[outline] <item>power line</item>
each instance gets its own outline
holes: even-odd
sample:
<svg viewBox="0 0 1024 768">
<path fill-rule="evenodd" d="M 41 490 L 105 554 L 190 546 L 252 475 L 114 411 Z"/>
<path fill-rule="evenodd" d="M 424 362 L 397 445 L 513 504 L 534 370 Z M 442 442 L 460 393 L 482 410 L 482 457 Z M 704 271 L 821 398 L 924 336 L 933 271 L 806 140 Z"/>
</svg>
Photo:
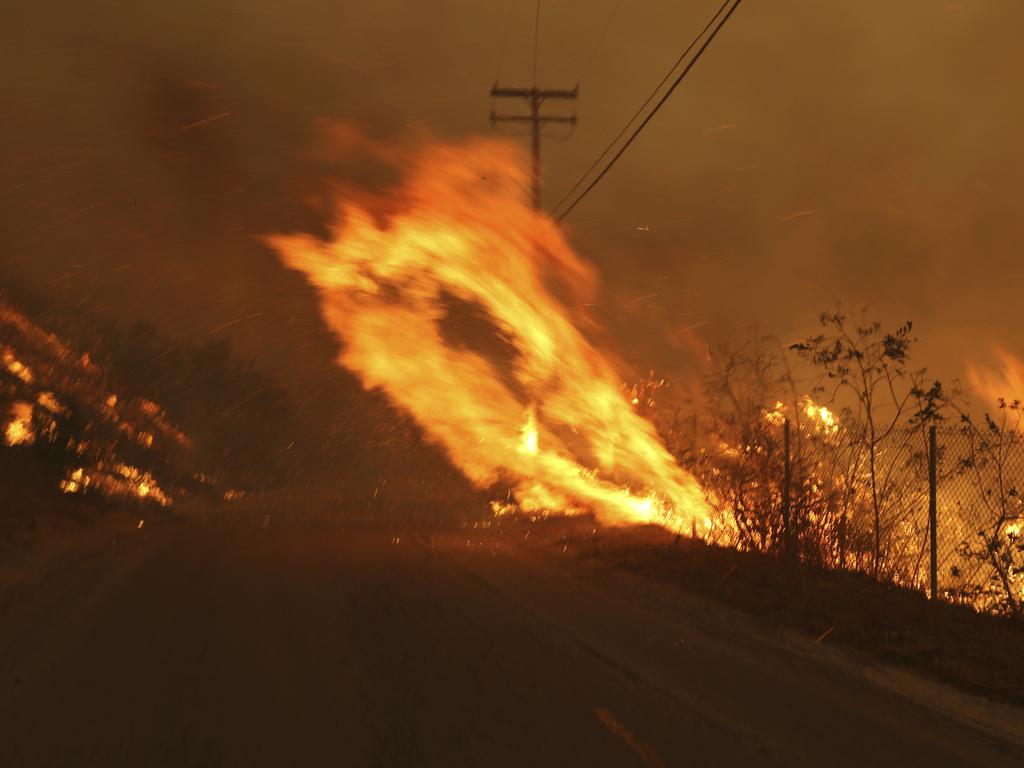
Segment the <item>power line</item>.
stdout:
<svg viewBox="0 0 1024 768">
<path fill-rule="evenodd" d="M 502 66 L 509 33 L 511 16 L 514 5 L 514 0 L 507 0 L 503 21 L 498 50 L 495 79 L 496 81 L 501 79 Z"/>
<path fill-rule="evenodd" d="M 622 4 L 622 0 L 613 0 L 614 2 L 611 8 L 600 33 L 593 46 L 584 66 L 578 81 L 584 81 L 597 54 L 604 42 L 612 21 Z"/>
<path fill-rule="evenodd" d="M 554 213 L 566 202 L 600 164 L 643 112 L 697 44 L 707 33 L 732 0 L 723 0 L 722 4 L 700 32 L 680 55 L 663 77 L 618 133 L 590 166 L 564 195 L 552 209 Z"/>
<path fill-rule="evenodd" d="M 538 48 L 541 0 L 537 0 L 535 17 L 533 63 L 533 85 L 527 88 L 521 87 L 501 87 L 497 81 L 491 89 L 492 106 L 491 117 L 492 124 L 503 123 L 528 123 L 530 127 L 532 156 L 531 179 L 531 194 L 533 206 L 537 210 L 541 210 L 541 160 L 540 155 L 542 131 L 546 124 L 562 124 L 574 127 L 577 120 L 575 114 L 568 116 L 544 114 L 540 111 L 545 100 L 576 101 L 578 94 L 578 86 L 572 89 L 542 89 L 537 86 L 538 62 Z M 517 114 L 507 115 L 499 114 L 494 110 L 493 103 L 494 98 L 516 98 L 526 100 L 530 110 L 529 114 Z"/>
<path fill-rule="evenodd" d="M 534 209 L 541 210 L 541 176 L 540 161 L 541 135 L 543 127 L 548 124 L 563 124 L 574 126 L 576 122 L 575 115 L 569 116 L 547 115 L 541 113 L 541 107 L 545 100 L 553 99 L 560 100 L 575 101 L 578 95 L 578 87 L 571 89 L 539 89 L 535 85 L 529 88 L 513 87 L 503 87 L 495 82 L 490 94 L 492 98 L 518 98 L 526 100 L 530 108 L 530 114 L 499 115 L 492 108 L 491 121 L 495 124 L 502 122 L 529 123 L 531 128 L 532 146 L 532 165 L 531 176 L 532 198 Z"/>
<path fill-rule="evenodd" d="M 689 73 L 739 6 L 743 0 L 736 0 L 714 28 L 703 44 L 670 87 L 647 116 L 633 132 L 593 181 L 582 191 L 565 211 L 556 217 L 559 221 L 563 220 L 587 195 L 604 177 L 624 153 Z M 577 188 L 597 164 L 596 162 L 573 188 Z M 710 26 L 721 13 L 721 8 L 712 19 Z M 616 139 L 603 154 L 602 158 L 618 140 Z M 703 32 L 691 44 L 690 48 L 703 36 Z M 734 0 L 725 0 L 724 7 Z M 637 118 L 635 117 L 627 124 L 627 128 Z"/>
<path fill-rule="evenodd" d="M 537 85 L 538 65 L 538 47 L 539 35 L 540 13 L 541 0 L 537 0 L 536 7 L 534 34 L 533 65 L 533 82 L 535 89 Z"/>
</svg>

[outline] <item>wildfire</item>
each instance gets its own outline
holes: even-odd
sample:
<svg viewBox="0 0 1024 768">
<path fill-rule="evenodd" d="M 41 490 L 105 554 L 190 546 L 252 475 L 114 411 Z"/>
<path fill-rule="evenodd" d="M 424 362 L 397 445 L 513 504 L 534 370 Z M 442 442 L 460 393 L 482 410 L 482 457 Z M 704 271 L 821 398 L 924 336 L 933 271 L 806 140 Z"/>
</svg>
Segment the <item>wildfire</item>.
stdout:
<svg viewBox="0 0 1024 768">
<path fill-rule="evenodd" d="M 162 506 L 168 506 L 172 503 L 170 498 L 159 486 L 151 474 L 128 464 L 118 464 L 109 468 L 102 463 L 90 468 L 79 467 L 69 472 L 59 485 L 62 491 L 69 494 L 84 493 L 90 490 L 97 490 L 109 496 L 132 497 L 155 502 Z"/>
<path fill-rule="evenodd" d="M 807 395 L 803 400 L 803 404 L 805 415 L 814 423 L 816 427 L 827 433 L 833 433 L 839 430 L 838 422 L 833 412 L 825 406 L 818 405 Z"/>
<path fill-rule="evenodd" d="M 581 309 L 596 289 L 596 272 L 573 252 L 552 222 L 529 207 L 524 194 L 528 180 L 519 151 L 507 143 L 478 140 L 459 146 L 434 144 L 396 156 L 408 170 L 387 201 L 371 200 L 352 192 L 340 193 L 331 237 L 325 241 L 301 234 L 268 238 L 287 266 L 300 271 L 319 289 L 322 314 L 344 346 L 338 362 L 359 376 L 366 388 L 378 388 L 420 423 L 430 439 L 444 446 L 454 463 L 480 488 L 510 479 L 515 500 L 524 511 L 574 512 L 589 508 L 606 522 L 656 522 L 674 527 L 706 526 L 707 506 L 698 482 L 674 462 L 650 423 L 635 412 L 611 361 L 581 331 L 589 322 Z M 497 361 L 451 337 L 444 324 L 454 300 L 478 309 L 514 352 L 513 360 Z"/>
<path fill-rule="evenodd" d="M 7 415 L 7 422 L 0 422 L 4 445 L 13 447 L 41 443 L 49 445 L 75 462 L 75 467 L 63 474 L 58 486 L 66 493 L 98 492 L 106 496 L 134 498 L 169 506 L 172 500 L 150 472 L 126 463 L 121 457 L 130 448 L 123 443 L 122 435 L 144 449 L 152 449 L 157 436 L 187 447 L 190 440 L 171 424 L 160 405 L 139 397 L 120 397 L 109 392 L 106 373 L 85 354 L 76 352 L 53 333 L 48 333 L 0 297 L 0 331 L 5 343 L 0 349 L 0 416 Z M 137 461 L 147 459 L 147 454 L 132 449 Z"/>
<path fill-rule="evenodd" d="M 522 429 L 520 450 L 525 453 L 532 456 L 536 456 L 538 452 L 538 439 L 536 421 L 536 413 L 535 408 L 531 407 L 527 413 L 527 419 Z"/>
<path fill-rule="evenodd" d="M 9 349 L 4 349 L 2 355 L 5 366 L 10 373 L 26 384 L 31 384 L 34 379 L 33 375 L 30 369 L 16 358 L 13 352 Z"/>
<path fill-rule="evenodd" d="M 34 409 L 32 403 L 22 402 L 16 402 L 11 405 L 10 412 L 10 418 L 5 429 L 5 441 L 8 446 L 29 445 L 35 441 L 35 434 L 32 421 Z"/>
<path fill-rule="evenodd" d="M 986 406 L 991 406 L 1001 399 L 1010 402 L 1014 400 L 1024 400 L 1024 361 L 1003 348 L 996 346 L 994 352 L 999 364 L 994 367 L 982 367 L 969 360 L 965 363 L 966 377 L 972 389 L 984 398 Z"/>
<path fill-rule="evenodd" d="M 839 429 L 839 422 L 834 412 L 827 407 L 818 404 L 809 396 L 805 395 L 800 400 L 800 408 L 809 420 L 813 429 L 818 430 L 828 435 L 835 434 Z M 774 425 L 781 425 L 786 421 L 787 405 L 779 400 L 771 410 L 765 412 L 765 419 Z"/>
</svg>

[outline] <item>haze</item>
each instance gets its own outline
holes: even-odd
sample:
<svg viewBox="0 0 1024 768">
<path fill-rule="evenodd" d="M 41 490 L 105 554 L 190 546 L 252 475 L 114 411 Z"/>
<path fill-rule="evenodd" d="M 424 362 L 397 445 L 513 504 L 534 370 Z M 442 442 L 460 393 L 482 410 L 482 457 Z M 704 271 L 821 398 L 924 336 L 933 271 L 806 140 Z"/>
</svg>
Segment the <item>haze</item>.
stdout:
<svg viewBox="0 0 1024 768">
<path fill-rule="evenodd" d="M 1024 162 L 1018 135 L 1024 106 L 1007 75 L 1024 70 L 1024 55 L 1013 37 L 1024 22 L 1024 7 L 1008 1 L 746 2 L 722 36 L 614 170 L 566 222 L 579 252 L 600 264 L 609 294 L 604 310 L 628 361 L 643 369 L 686 366 L 684 351 L 711 339 L 743 336 L 752 326 L 786 339 L 812 331 L 814 315 L 838 302 L 869 303 L 883 319 L 914 319 L 924 343 L 919 360 L 945 376 L 958 376 L 965 357 L 984 355 L 993 341 L 1022 353 L 1015 326 L 1023 223 L 1014 205 Z M 145 317 L 171 336 L 226 336 L 264 368 L 308 387 L 335 376 L 334 348 L 315 313 L 310 291 L 297 275 L 286 273 L 258 238 L 267 233 L 318 226 L 306 203 L 341 169 L 313 151 L 321 118 L 357 120 L 379 137 L 426 129 L 443 139 L 490 133 L 488 91 L 493 82 L 528 85 L 532 71 L 533 5 L 522 0 L 410 2 L 220 2 L 132 3 L 115 0 L 86 5 L 68 2 L 9 9 L 3 63 L 2 273 L 68 303 L 128 322 Z M 715 2 L 543 2 L 540 28 L 539 81 L 548 88 L 581 84 L 578 128 L 570 140 L 544 143 L 545 202 L 551 204 L 593 160 L 712 12 Z"/>
</svg>

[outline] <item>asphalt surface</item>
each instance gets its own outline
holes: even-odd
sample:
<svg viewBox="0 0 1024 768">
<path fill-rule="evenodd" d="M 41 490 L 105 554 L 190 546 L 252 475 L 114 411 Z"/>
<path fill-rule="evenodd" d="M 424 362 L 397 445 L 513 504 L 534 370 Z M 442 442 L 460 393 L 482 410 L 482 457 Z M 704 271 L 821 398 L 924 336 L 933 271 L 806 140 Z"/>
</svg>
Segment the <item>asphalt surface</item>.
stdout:
<svg viewBox="0 0 1024 768">
<path fill-rule="evenodd" d="M 766 639 L 753 624 L 721 607 L 629 593 L 518 548 L 466 534 L 432 536 L 371 528 L 188 524 L 119 531 L 86 553 L 61 561 L 0 600 L 0 762 L 4 766 L 629 766 L 850 765 L 1005 766 L 1024 764 L 1020 747 L 875 685 L 852 669 Z"/>
</svg>

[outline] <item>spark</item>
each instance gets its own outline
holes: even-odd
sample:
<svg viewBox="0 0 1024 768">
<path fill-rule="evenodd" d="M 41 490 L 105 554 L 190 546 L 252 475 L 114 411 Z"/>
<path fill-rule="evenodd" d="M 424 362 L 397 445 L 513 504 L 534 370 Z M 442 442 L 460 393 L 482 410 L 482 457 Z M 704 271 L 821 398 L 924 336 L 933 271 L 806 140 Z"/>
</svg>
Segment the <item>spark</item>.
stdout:
<svg viewBox="0 0 1024 768">
<path fill-rule="evenodd" d="M 598 720 L 614 735 L 623 741 L 631 750 L 635 752 L 643 764 L 649 768 L 661 768 L 664 764 L 662 759 L 653 747 L 640 741 L 606 709 L 602 707 L 597 707 L 594 712 Z"/>
<path fill-rule="evenodd" d="M 179 127 L 179 131 L 186 131 L 216 122 L 230 116 L 230 112 L 222 112 Z"/>
<path fill-rule="evenodd" d="M 209 331 L 207 335 L 211 335 L 248 320 L 263 316 L 265 312 L 257 312 L 230 321 L 214 328 Z"/>
<path fill-rule="evenodd" d="M 709 325 L 711 321 L 702 321 L 697 323 L 687 326 L 676 331 L 677 335 L 682 335 L 687 333 L 693 330 Z"/>
<path fill-rule="evenodd" d="M 819 636 L 817 638 L 815 641 L 816 644 L 820 644 L 824 640 L 835 630 L 834 626 L 828 629 Z"/>
<path fill-rule="evenodd" d="M 779 218 L 778 221 L 783 222 L 787 222 L 812 215 L 816 213 L 816 209 L 807 209 L 790 214 Z"/>
</svg>

